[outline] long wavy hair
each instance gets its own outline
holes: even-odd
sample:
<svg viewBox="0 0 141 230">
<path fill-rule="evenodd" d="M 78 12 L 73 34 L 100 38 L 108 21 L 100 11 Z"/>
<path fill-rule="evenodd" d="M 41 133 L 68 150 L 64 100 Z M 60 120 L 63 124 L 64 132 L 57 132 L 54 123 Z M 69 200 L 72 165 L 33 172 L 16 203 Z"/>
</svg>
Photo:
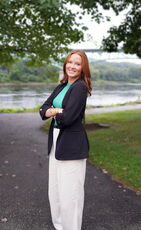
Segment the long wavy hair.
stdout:
<svg viewBox="0 0 141 230">
<path fill-rule="evenodd" d="M 59 81 L 62 83 L 68 82 L 68 77 L 66 73 L 66 65 L 68 62 L 72 54 L 78 54 L 82 59 L 82 71 L 80 76 L 79 79 L 83 80 L 84 83 L 87 89 L 88 94 L 91 95 L 92 88 L 91 83 L 91 75 L 89 65 L 88 59 L 84 51 L 78 50 L 72 50 L 67 56 L 64 62 L 63 69 L 64 75 L 62 79 Z"/>
</svg>

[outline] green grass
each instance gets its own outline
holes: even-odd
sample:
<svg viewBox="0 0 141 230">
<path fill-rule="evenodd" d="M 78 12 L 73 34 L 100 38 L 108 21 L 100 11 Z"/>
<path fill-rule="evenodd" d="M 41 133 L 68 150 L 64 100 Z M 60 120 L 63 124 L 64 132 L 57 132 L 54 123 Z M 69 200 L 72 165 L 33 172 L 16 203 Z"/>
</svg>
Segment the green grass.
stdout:
<svg viewBox="0 0 141 230">
<path fill-rule="evenodd" d="M 20 109 L 22 108 L 0 108 L 0 113 L 15 113 L 30 112 L 38 112 L 39 110 L 39 108 L 40 106 L 37 107 L 28 109 L 24 108 Z"/>
<path fill-rule="evenodd" d="M 114 178 L 120 181 L 131 188 L 135 189 L 137 191 L 141 192 L 141 110 L 134 110 L 130 111 L 107 113 L 91 115 L 87 115 L 86 120 L 87 124 L 89 122 L 106 123 L 111 125 L 111 127 L 104 129 L 100 129 L 93 131 L 87 131 L 90 143 L 90 159 L 92 163 L 103 169 L 106 169 L 112 176 Z"/>
</svg>

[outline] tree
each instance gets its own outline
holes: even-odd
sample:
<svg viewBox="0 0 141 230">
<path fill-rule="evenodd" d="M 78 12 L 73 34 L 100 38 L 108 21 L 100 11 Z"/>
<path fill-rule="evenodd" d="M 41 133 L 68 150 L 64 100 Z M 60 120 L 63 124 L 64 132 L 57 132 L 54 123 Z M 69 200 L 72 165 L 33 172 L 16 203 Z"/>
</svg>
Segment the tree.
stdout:
<svg viewBox="0 0 141 230">
<path fill-rule="evenodd" d="M 114 52 L 118 51 L 119 47 L 126 53 L 134 54 L 138 54 L 136 55 L 141 58 L 141 0 L 106 0 L 108 1 L 102 0 L 70 0 L 71 3 L 74 3 L 79 5 L 86 12 L 92 15 L 93 18 L 97 20 L 97 22 L 99 22 L 103 19 L 102 12 L 99 7 L 100 5 L 102 9 L 103 10 L 107 10 L 112 9 L 118 16 L 123 10 L 127 9 L 126 17 L 119 27 L 113 26 L 115 27 L 110 28 L 108 37 L 103 39 L 103 45 L 102 47 L 105 51 Z M 109 16 L 107 19 L 110 20 Z"/>
<path fill-rule="evenodd" d="M 1 64 L 13 62 L 17 57 L 26 57 L 27 58 L 36 64 L 48 62 L 53 59 L 57 61 L 59 60 L 61 54 L 66 51 L 69 44 L 83 40 L 83 32 L 87 29 L 79 22 L 77 22 L 76 15 L 81 19 L 85 13 L 91 14 L 92 18 L 99 23 L 103 20 L 102 12 L 99 7 L 100 5 L 102 10 L 106 10 L 113 9 L 117 15 L 126 8 L 129 8 L 125 21 L 118 27 L 114 27 L 110 29 L 108 38 L 103 39 L 103 48 L 109 51 L 117 51 L 120 43 L 123 42 L 123 48 L 126 53 L 135 53 L 141 58 L 141 10 L 140 12 L 141 5 L 140 0 L 106 0 L 63 0 L 0 0 L 0 60 Z M 67 7 L 69 2 L 72 6 L 74 4 L 79 6 L 82 10 L 82 11 L 75 14 Z"/>
<path fill-rule="evenodd" d="M 125 22 L 120 23 L 122 24 L 118 27 L 114 26 L 115 27 L 110 28 L 109 32 L 109 36 L 107 38 L 103 39 L 103 46 L 104 50 L 112 52 L 113 51 L 118 51 L 119 45 L 121 43 L 122 43 L 122 47 L 121 47 L 125 53 L 136 54 L 137 54 L 138 57 L 141 58 L 141 2 L 140 0 L 132 1 L 134 0 L 129 0 L 127 1 L 122 1 L 122 3 L 119 8 L 120 9 L 114 9 L 117 14 L 119 14 L 121 9 L 122 11 L 124 8 L 125 7 L 129 7 L 129 10 L 124 21 Z"/>
<path fill-rule="evenodd" d="M 57 61 L 60 53 L 64 53 L 68 44 L 79 41 L 79 40 L 83 39 L 83 34 L 81 29 L 77 29 L 78 24 L 75 21 L 75 15 L 71 11 L 67 9 L 61 1 L 53 0 L 1 0 L 0 3 L 0 56 L 1 64 L 9 63 L 19 56 L 22 57 L 26 56 L 28 58 L 37 63 L 47 62 L 53 58 L 53 59 Z"/>
</svg>

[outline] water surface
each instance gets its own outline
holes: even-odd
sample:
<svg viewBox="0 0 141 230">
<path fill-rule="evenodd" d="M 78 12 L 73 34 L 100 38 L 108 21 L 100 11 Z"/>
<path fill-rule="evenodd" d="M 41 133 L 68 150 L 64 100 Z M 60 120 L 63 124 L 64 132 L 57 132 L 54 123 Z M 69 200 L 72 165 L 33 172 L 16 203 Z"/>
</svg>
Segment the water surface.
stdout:
<svg viewBox="0 0 141 230">
<path fill-rule="evenodd" d="M 0 86 L 0 108 L 32 108 L 42 104 L 48 97 L 52 91 L 55 87 L 55 85 L 53 84 L 47 84 L 39 85 L 41 84 L 37 85 L 14 85 Z M 88 98 L 87 103 L 87 105 L 96 106 L 101 106 L 115 104 L 122 104 L 128 102 L 139 100 L 141 99 L 141 84 L 129 84 L 111 85 L 109 84 L 105 85 L 100 85 L 94 84 L 93 89 L 92 96 Z"/>
</svg>

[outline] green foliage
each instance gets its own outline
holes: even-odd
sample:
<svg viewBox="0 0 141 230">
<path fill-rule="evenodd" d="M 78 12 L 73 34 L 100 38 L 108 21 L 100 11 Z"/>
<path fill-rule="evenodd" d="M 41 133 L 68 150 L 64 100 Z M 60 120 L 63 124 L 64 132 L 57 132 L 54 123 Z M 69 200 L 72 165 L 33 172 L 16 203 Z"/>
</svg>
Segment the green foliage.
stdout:
<svg viewBox="0 0 141 230">
<path fill-rule="evenodd" d="M 116 0 L 112 1 L 110 0 L 104 1 L 106 0 L 70 0 L 71 3 L 74 3 L 78 5 L 82 8 L 84 9 L 84 11 L 92 15 L 92 16 L 96 21 L 100 23 L 103 19 L 102 10 L 107 10 L 112 9 L 118 16 L 122 11 L 126 10 L 126 16 L 124 20 L 119 26 L 113 26 L 109 31 L 109 36 L 103 39 L 103 44 L 102 48 L 107 51 L 111 52 L 118 51 L 119 47 L 124 50 L 125 53 L 137 54 L 137 56 L 141 58 L 141 1 L 139 0 L 134 1 L 132 0 L 119 0 L 121 1 Z M 110 19 L 107 15 L 107 20 L 111 20 Z"/>
<path fill-rule="evenodd" d="M 55 64 L 50 64 L 39 67 L 32 67 L 28 66 L 25 60 L 20 60 L 12 65 L 10 68 L 8 68 L 4 66 L 0 66 L 0 82 L 53 82 L 58 82 L 59 72 L 60 68 L 61 70 L 61 65 L 56 66 Z M 91 62 L 90 65 L 91 72 L 92 76 L 92 80 L 97 81 L 101 80 L 108 81 L 113 81 L 132 82 L 137 83 L 141 82 L 141 73 L 140 66 L 135 64 L 127 63 L 112 63 L 101 61 L 97 61 L 99 62 Z"/>
<path fill-rule="evenodd" d="M 97 80 L 103 80 L 114 81 L 129 82 L 138 83 L 136 82 L 141 82 L 141 71 L 140 66 L 136 64 L 126 63 L 112 63 L 100 61 L 98 62 L 91 62 L 90 69 L 91 67 L 92 80 L 96 81 Z"/>
<path fill-rule="evenodd" d="M 118 0 L 113 1 L 109 0 L 108 1 L 102 0 L 61 0 L 63 1 L 55 0 L 0 0 L 0 64 L 6 64 L 13 63 L 16 58 L 23 57 L 28 58 L 30 64 L 38 65 L 48 63 L 53 59 L 57 61 L 61 59 L 61 54 L 69 50 L 67 48 L 69 44 L 75 43 L 83 40 L 83 34 L 88 27 L 77 22 L 76 15 L 81 19 L 85 13 L 91 14 L 92 19 L 100 23 L 104 18 L 102 12 L 103 8 L 105 10 L 113 9 L 118 16 L 122 10 L 128 9 L 126 16 L 126 18 L 119 27 L 114 27 L 109 30 L 109 37 L 103 40 L 103 49 L 110 51 L 117 51 L 120 43 L 122 42 L 123 50 L 127 53 L 134 53 L 141 57 L 141 16 L 140 9 L 141 5 L 140 0 L 132 1 L 134 0 L 120 0 L 120 4 Z M 82 9 L 75 14 L 68 8 L 68 4 L 72 5 L 74 4 L 79 6 Z M 111 19 L 107 16 L 107 20 Z"/>
<path fill-rule="evenodd" d="M 137 54 L 138 57 L 141 58 L 141 2 L 140 0 L 134 1 L 129 0 L 127 1 L 120 1 L 121 7 L 124 5 L 129 8 L 128 12 L 127 12 L 125 20 L 117 27 L 118 26 L 113 26 L 109 31 L 109 36 L 103 39 L 103 47 L 105 50 L 110 52 L 117 51 L 122 42 L 122 44 L 121 48 L 123 49 L 125 53 L 136 54 Z M 119 14 L 120 12 L 118 9 L 117 13 Z"/>
<path fill-rule="evenodd" d="M 31 67 L 26 64 L 26 61 L 22 60 L 19 60 L 21 61 L 15 63 L 9 68 L 3 67 L 5 66 L 0 66 L 0 82 L 56 82 L 58 81 L 59 71 L 59 67 L 49 64 L 51 65 L 46 65 L 39 67 Z"/>
<path fill-rule="evenodd" d="M 77 29 L 78 25 L 75 21 L 75 15 L 69 10 L 65 6 L 61 1 L 53 0 L 47 1 L 49 0 L 1 0 L 0 3 L 0 42 L 0 58 L 1 64 L 10 63 L 17 57 L 23 57 L 25 56 L 35 64 L 42 63 L 42 64 L 47 63 L 53 59 L 57 61 L 61 58 L 59 54 L 64 53 L 67 49 L 68 44 L 79 41 L 83 39 L 83 35 L 81 29 Z"/>
</svg>

